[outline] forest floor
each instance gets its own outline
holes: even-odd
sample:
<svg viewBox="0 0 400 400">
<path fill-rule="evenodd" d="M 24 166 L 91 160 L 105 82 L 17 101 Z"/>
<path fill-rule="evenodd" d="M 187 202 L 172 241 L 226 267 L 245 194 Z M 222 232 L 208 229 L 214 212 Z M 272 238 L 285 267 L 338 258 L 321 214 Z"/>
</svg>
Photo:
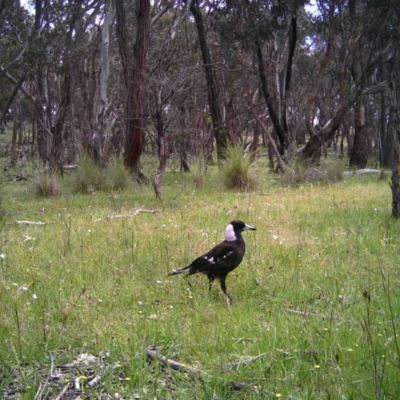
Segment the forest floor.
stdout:
<svg viewBox="0 0 400 400">
<path fill-rule="evenodd" d="M 5 182 L 2 192 L 2 204 L 7 214 L 0 236 L 0 399 L 21 399 L 321 399 L 400 398 L 398 379 L 400 367 L 399 331 L 400 321 L 399 222 L 391 217 L 391 195 L 388 181 L 374 176 L 353 176 L 333 184 L 299 183 L 286 187 L 259 162 L 255 169 L 261 183 L 256 191 L 244 193 L 224 190 L 218 182 L 216 169 L 208 168 L 200 182 L 197 174 L 168 171 L 162 181 L 163 202 L 156 200 L 151 185 L 134 186 L 117 193 L 95 192 L 77 195 L 65 190 L 61 196 L 41 199 L 34 194 L 32 179 Z M 235 218 L 257 227 L 257 232 L 244 232 L 247 250 L 243 263 L 227 277 L 227 286 L 235 302 L 229 307 L 217 283 L 209 293 L 206 276 L 166 276 L 175 268 L 182 268 L 222 239 L 226 225 Z"/>
</svg>

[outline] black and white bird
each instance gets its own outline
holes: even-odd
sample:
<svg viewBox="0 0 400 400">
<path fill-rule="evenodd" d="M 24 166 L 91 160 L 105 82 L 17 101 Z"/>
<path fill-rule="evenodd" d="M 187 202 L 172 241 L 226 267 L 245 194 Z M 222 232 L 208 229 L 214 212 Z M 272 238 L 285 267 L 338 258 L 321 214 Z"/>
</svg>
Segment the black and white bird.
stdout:
<svg viewBox="0 0 400 400">
<path fill-rule="evenodd" d="M 226 295 L 228 303 L 232 305 L 232 299 L 226 288 L 226 278 L 229 273 L 240 265 L 245 254 L 245 242 L 242 236 L 242 232 L 248 230 L 256 230 L 256 228 L 246 224 L 242 221 L 234 220 L 226 227 L 225 238 L 222 242 L 203 255 L 194 260 L 189 266 L 181 269 L 174 270 L 169 276 L 184 273 L 191 275 L 197 273 L 202 273 L 206 274 L 209 280 L 209 288 L 211 291 L 211 285 L 215 279 L 219 279 L 222 291 Z"/>
</svg>

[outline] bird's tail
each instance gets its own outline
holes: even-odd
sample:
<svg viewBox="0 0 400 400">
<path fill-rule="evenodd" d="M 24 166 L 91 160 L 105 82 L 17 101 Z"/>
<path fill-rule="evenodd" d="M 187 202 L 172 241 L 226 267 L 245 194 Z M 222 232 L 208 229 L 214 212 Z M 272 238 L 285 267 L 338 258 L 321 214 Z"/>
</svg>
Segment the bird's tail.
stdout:
<svg viewBox="0 0 400 400">
<path fill-rule="evenodd" d="M 174 269 L 171 273 L 168 274 L 168 276 L 175 275 L 183 273 L 189 272 L 190 268 L 189 267 L 185 267 L 185 268 L 178 269 Z"/>
</svg>

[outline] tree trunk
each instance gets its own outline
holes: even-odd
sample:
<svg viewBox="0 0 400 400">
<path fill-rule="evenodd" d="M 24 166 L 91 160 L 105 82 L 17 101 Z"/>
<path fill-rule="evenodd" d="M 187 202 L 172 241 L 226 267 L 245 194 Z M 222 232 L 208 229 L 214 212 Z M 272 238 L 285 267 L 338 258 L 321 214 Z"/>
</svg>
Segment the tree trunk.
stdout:
<svg viewBox="0 0 400 400">
<path fill-rule="evenodd" d="M 396 150 L 394 159 L 393 157 L 392 171 L 392 175 L 390 185 L 392 193 L 392 216 L 396 218 L 400 218 L 400 187 L 399 166 L 400 162 L 399 161 L 399 154 Z"/>
<path fill-rule="evenodd" d="M 289 133 L 287 121 L 287 99 L 291 88 L 292 68 L 293 62 L 297 39 L 297 17 L 294 15 L 292 15 L 291 20 L 291 24 L 289 32 L 288 57 L 284 83 L 282 93 L 281 123 L 285 138 L 286 146 L 290 146 L 288 142 L 294 138 L 289 138 Z"/>
<path fill-rule="evenodd" d="M 362 98 L 359 98 L 356 102 L 354 108 L 354 136 L 353 145 L 350 152 L 350 157 L 349 162 L 350 166 L 354 166 L 360 169 L 366 168 L 368 161 L 368 141 L 365 120 L 365 108 L 362 102 Z"/>
<path fill-rule="evenodd" d="M 388 129 L 393 146 L 392 173 L 391 185 L 392 197 L 392 215 L 397 218 L 400 218 L 400 179 L 399 175 L 400 155 L 400 61 L 400 53 L 398 48 L 398 44 L 394 41 L 393 45 L 395 49 L 392 58 L 388 64 L 388 76 L 389 86 L 388 95 L 390 107 Z M 399 24 L 400 20 L 400 13 L 397 13 L 397 33 L 400 34 Z"/>
<path fill-rule="evenodd" d="M 26 79 L 26 75 L 23 75 L 15 84 L 14 88 L 7 102 L 6 103 L 0 116 L 0 126 L 4 125 L 8 115 L 9 111 L 11 108 L 13 102 L 18 92 L 25 81 Z"/>
<path fill-rule="evenodd" d="M 95 94 L 93 104 L 93 121 L 91 121 L 91 135 L 89 135 L 90 142 L 87 147 L 90 155 L 99 163 L 103 163 L 105 158 L 104 147 L 105 138 L 110 136 L 113 125 L 114 124 L 107 120 L 107 111 L 109 107 L 107 94 L 108 88 L 109 66 L 109 36 L 110 28 L 113 22 L 115 14 L 115 0 L 106 0 L 105 15 L 101 31 L 100 73 L 96 85 Z"/>
<path fill-rule="evenodd" d="M 59 105 L 58 116 L 57 114 L 56 123 L 51 127 L 52 141 L 52 145 L 50 161 L 49 166 L 51 171 L 58 172 L 62 172 L 62 160 L 63 140 L 63 136 L 64 126 L 67 115 L 68 110 L 71 102 L 71 78 L 69 70 L 69 61 L 66 66 L 66 70 L 61 87 L 61 101 Z"/>
<path fill-rule="evenodd" d="M 228 144 L 228 133 L 227 133 L 222 120 L 222 114 L 220 108 L 217 83 L 207 42 L 206 34 L 202 14 L 199 7 L 198 0 L 192 0 L 190 6 L 190 10 L 195 20 L 198 34 L 199 43 L 201 51 L 207 87 L 209 108 L 212 121 L 212 131 L 216 142 L 218 162 L 224 160 L 226 156 L 226 151 Z"/>
<path fill-rule="evenodd" d="M 145 138 L 143 118 L 143 103 L 147 55 L 149 31 L 150 0 L 137 0 L 136 19 L 137 24 L 136 35 L 136 39 L 133 51 L 133 63 L 131 71 L 128 78 L 129 81 L 127 87 L 126 126 L 125 159 L 126 166 L 135 174 L 137 178 L 142 179 L 143 176 L 140 170 L 140 158 L 144 148 L 145 142 Z M 126 36 L 126 27 L 124 34 Z"/>
<path fill-rule="evenodd" d="M 36 107 L 38 126 L 38 148 L 39 154 L 44 165 L 49 167 L 53 171 L 62 172 L 63 139 L 65 124 L 71 102 L 71 97 L 73 81 L 72 78 L 74 65 L 73 61 L 74 55 L 73 49 L 79 37 L 83 33 L 79 31 L 78 24 L 82 18 L 82 0 L 74 2 L 69 14 L 68 31 L 65 37 L 65 42 L 63 46 L 62 61 L 59 67 L 60 74 L 48 70 L 51 58 L 51 48 L 50 44 L 44 43 L 44 47 L 42 53 L 43 60 L 39 64 L 37 71 L 37 81 L 39 97 Z M 58 79 L 61 83 L 59 104 L 54 104 L 54 98 L 52 98 L 49 90 L 50 84 L 50 80 Z M 41 16 L 41 1 L 36 1 L 35 30 L 40 30 Z M 50 24 L 50 21 L 46 20 L 43 24 Z M 45 18 L 50 18 L 47 14 Z"/>
<path fill-rule="evenodd" d="M 365 108 L 362 96 L 356 100 L 354 107 L 354 139 L 350 154 L 349 164 L 361 169 L 367 167 L 368 157 L 368 147 L 367 134 L 365 122 L 366 121 Z M 355 45 L 355 49 L 352 62 L 351 69 L 354 85 L 357 89 L 359 87 L 362 74 L 362 68 L 361 61 L 362 57 L 361 38 Z M 350 20 L 356 22 L 357 15 L 356 6 L 356 0 L 349 0 L 349 8 Z"/>
<path fill-rule="evenodd" d="M 156 107 L 157 107 L 155 118 L 156 120 L 157 140 L 158 148 L 159 164 L 153 179 L 153 185 L 155 193 L 157 199 L 162 200 L 162 195 L 160 187 L 160 184 L 163 173 L 164 173 L 168 158 L 169 151 L 164 128 L 164 124 L 161 104 L 157 101 Z"/>
<path fill-rule="evenodd" d="M 391 166 L 393 152 L 391 143 L 390 138 L 388 134 L 387 127 L 387 118 L 388 114 L 387 112 L 386 97 L 386 93 L 382 92 L 380 95 L 381 99 L 380 113 L 380 130 L 379 128 L 380 134 L 380 166 L 387 168 Z"/>
<path fill-rule="evenodd" d="M 256 46 L 258 67 L 259 77 L 261 82 L 261 86 L 270 116 L 276 133 L 279 140 L 279 147 L 278 145 L 279 154 L 283 157 L 286 145 L 286 138 L 285 133 L 280 123 L 278 115 L 272 103 L 271 97 L 268 88 L 267 80 L 265 72 L 262 51 L 260 44 L 256 41 Z"/>
</svg>

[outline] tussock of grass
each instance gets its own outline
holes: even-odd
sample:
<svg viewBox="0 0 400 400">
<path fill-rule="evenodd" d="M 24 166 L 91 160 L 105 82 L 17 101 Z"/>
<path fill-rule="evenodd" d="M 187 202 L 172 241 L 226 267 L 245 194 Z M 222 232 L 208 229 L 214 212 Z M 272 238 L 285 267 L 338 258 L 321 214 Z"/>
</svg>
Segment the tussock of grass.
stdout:
<svg viewBox="0 0 400 400">
<path fill-rule="evenodd" d="M 258 183 L 255 175 L 252 169 L 252 163 L 250 158 L 244 156 L 242 147 L 231 147 L 227 149 L 226 159 L 220 169 L 220 179 L 225 188 L 230 190 L 251 191 L 256 189 Z"/>
<path fill-rule="evenodd" d="M 122 157 L 115 157 L 110 160 L 106 167 L 99 165 L 90 156 L 82 156 L 80 159 L 77 171 L 72 174 L 71 179 L 72 190 L 76 193 L 86 194 L 89 193 L 93 193 L 93 191 L 103 191 L 107 192 L 114 191 L 119 191 L 128 188 L 132 180 L 129 171 L 124 165 Z"/>
<path fill-rule="evenodd" d="M 35 219 L 40 207 L 40 219 L 48 224 L 39 227 L 6 225 L 1 234 L 2 251 L 5 257 L 0 259 L 0 343 L 0 380 L 2 393 L 12 386 L 27 399 L 46 389 L 54 399 L 66 385 L 64 380 L 52 392 L 43 379 L 56 366 L 71 361 L 84 352 L 100 357 L 101 365 L 92 368 L 102 376 L 99 387 L 83 386 L 88 397 L 99 398 L 102 393 L 119 393 L 123 398 L 202 399 L 219 398 L 248 399 L 272 398 L 279 392 L 283 398 L 375 398 L 378 392 L 389 398 L 399 398 L 398 378 L 400 359 L 397 336 L 400 328 L 396 310 L 400 309 L 398 262 L 400 225 L 390 218 L 390 193 L 387 183 L 373 179 L 351 179 L 332 185 L 304 185 L 299 188 L 264 186 L 261 194 L 224 192 L 212 189 L 216 174 L 212 171 L 205 176 L 205 189 L 179 189 L 189 182 L 188 174 L 167 174 L 164 188 L 166 199 L 180 194 L 171 206 L 157 203 L 151 188 L 144 186 L 134 191 L 123 191 L 115 199 L 100 191 L 89 197 L 79 195 L 40 199 L 14 191 L 15 196 L 5 199 L 5 206 L 17 220 Z M 236 303 L 229 309 L 217 284 L 209 292 L 206 276 L 166 277 L 169 271 L 187 264 L 222 239 L 226 223 L 237 218 L 256 226 L 258 231 L 244 233 L 248 250 L 242 265 L 227 277 L 227 286 Z M 161 368 L 158 362 L 146 362 L 146 346 L 156 344 L 163 356 L 206 371 L 205 378 Z M 257 361 L 224 370 L 220 366 L 263 354 Z M 234 392 L 229 384 L 233 381 L 246 383 L 248 389 Z M 139 209 L 154 209 L 157 213 L 134 213 Z M 76 375 L 67 376 L 72 383 Z"/>
<path fill-rule="evenodd" d="M 319 167 L 306 167 L 300 164 L 293 169 L 286 172 L 278 176 L 278 180 L 284 185 L 292 185 L 296 186 L 304 183 L 315 184 L 329 184 L 338 182 L 343 179 L 343 166 L 338 162 L 324 163 Z"/>
<path fill-rule="evenodd" d="M 82 155 L 79 160 L 79 164 L 77 170 L 73 174 L 71 178 L 71 182 L 72 186 L 74 192 L 84 194 L 92 192 L 95 190 L 101 190 L 104 186 L 104 172 L 101 166 L 96 163 L 94 159 L 86 155 Z"/>
<path fill-rule="evenodd" d="M 205 157 L 203 154 L 200 154 L 194 161 L 191 166 L 192 170 L 193 182 L 196 189 L 200 189 L 203 188 L 205 179 L 206 179 L 207 165 Z"/>
<path fill-rule="evenodd" d="M 38 197 L 46 198 L 56 196 L 62 194 L 62 186 L 59 178 L 56 174 L 52 173 L 42 170 L 37 173 L 36 174 L 33 181 L 33 185 L 35 193 Z"/>
<path fill-rule="evenodd" d="M 132 179 L 131 175 L 128 169 L 125 167 L 124 162 L 122 157 L 113 157 L 109 162 L 107 166 L 105 174 L 106 174 L 106 187 L 114 191 L 118 191 L 127 189 L 131 183 Z"/>
</svg>

